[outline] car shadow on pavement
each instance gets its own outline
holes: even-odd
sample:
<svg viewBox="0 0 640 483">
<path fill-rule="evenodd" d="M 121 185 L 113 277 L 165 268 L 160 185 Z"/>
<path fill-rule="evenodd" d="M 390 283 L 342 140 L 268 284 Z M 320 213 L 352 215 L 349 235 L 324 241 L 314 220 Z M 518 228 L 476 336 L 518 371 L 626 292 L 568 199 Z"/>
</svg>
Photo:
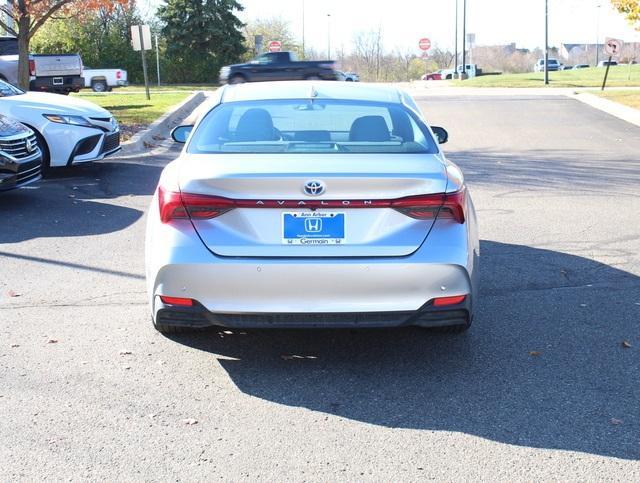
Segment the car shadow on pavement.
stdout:
<svg viewBox="0 0 640 483">
<path fill-rule="evenodd" d="M 132 197 L 152 195 L 163 167 L 129 163 L 102 162 L 84 166 L 56 169 L 45 179 L 29 187 L 0 194 L 0 217 L 3 221 L 3 228 L 0 232 L 0 243 L 15 243 L 36 238 L 51 237 L 70 237 L 105 234 L 125 229 L 141 218 L 148 203 L 132 203 Z"/>
<path fill-rule="evenodd" d="M 486 240 L 482 242 L 481 294 L 473 327 L 463 335 L 440 335 L 415 328 L 387 330 L 242 331 L 221 329 L 171 336 L 174 341 L 212 354 L 242 392 L 258 398 L 385 427 L 459 432 L 503 443 L 536 448 L 559 449 L 627 459 L 640 459 L 640 387 L 637 383 L 640 370 L 640 279 L 634 275 L 580 256 Z"/>
</svg>

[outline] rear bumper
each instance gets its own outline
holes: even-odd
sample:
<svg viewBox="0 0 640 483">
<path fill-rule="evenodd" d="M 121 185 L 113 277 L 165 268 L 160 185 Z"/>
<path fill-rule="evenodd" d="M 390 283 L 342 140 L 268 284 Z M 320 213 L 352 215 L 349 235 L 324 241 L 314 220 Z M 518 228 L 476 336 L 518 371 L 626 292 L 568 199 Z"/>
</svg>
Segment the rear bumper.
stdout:
<svg viewBox="0 0 640 483">
<path fill-rule="evenodd" d="M 215 326 L 241 329 L 258 328 L 369 328 L 410 326 L 437 327 L 469 324 L 471 319 L 471 298 L 467 297 L 464 303 L 454 306 L 443 308 L 434 307 L 430 301 L 416 311 L 332 313 L 282 313 L 236 314 L 211 312 L 197 302 L 191 307 L 167 306 L 157 296 L 154 304 L 156 309 L 154 320 L 157 324 L 193 328 L 203 328 Z"/>
<path fill-rule="evenodd" d="M 472 317 L 471 302 L 475 297 L 479 249 L 474 215 L 463 225 L 445 219 L 436 221 L 426 242 L 413 254 L 403 257 L 337 258 L 256 258 L 220 257 L 212 254 L 195 234 L 189 220 L 165 225 L 158 222 L 157 203 L 152 202 L 147 232 L 146 267 L 149 300 L 154 318 L 167 316 L 166 308 L 159 299 L 160 295 L 194 299 L 201 310 L 193 309 L 201 325 L 220 325 L 232 327 L 368 327 L 413 325 L 434 298 L 467 295 L 468 304 L 463 309 Z M 460 314 L 432 320 L 430 325 L 457 325 Z"/>
<path fill-rule="evenodd" d="M 77 76 L 54 76 L 50 77 L 37 77 L 30 81 L 30 90 L 33 91 L 58 92 L 77 92 L 84 87 L 84 78 Z"/>
</svg>

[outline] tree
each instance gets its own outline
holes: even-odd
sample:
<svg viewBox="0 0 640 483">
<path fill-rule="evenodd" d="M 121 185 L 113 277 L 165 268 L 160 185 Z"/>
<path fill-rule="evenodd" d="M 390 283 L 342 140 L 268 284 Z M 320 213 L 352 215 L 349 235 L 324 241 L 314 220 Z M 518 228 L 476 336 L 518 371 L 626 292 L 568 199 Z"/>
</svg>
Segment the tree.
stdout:
<svg viewBox="0 0 640 483">
<path fill-rule="evenodd" d="M 235 11 L 240 11 L 244 8 L 235 0 L 167 0 L 166 4 L 158 8 L 158 17 L 163 25 L 162 32 L 167 44 L 167 60 L 172 63 L 174 70 L 172 78 L 168 79 L 173 82 L 210 82 L 218 77 L 218 72 L 221 66 L 238 61 L 245 51 L 244 38 L 241 29 L 244 24 L 235 16 Z"/>
<path fill-rule="evenodd" d="M 141 83 L 143 78 L 139 52 L 133 51 L 130 42 L 131 25 L 150 22 L 142 19 L 135 3 L 131 0 L 128 5 L 118 5 L 112 9 L 99 9 L 90 15 L 70 18 L 57 18 L 53 19 L 41 28 L 31 40 L 31 52 L 49 54 L 64 52 L 79 52 L 85 65 L 94 68 L 121 68 L 127 70 L 129 75 L 129 81 L 133 83 Z M 156 55 L 149 56 L 150 71 L 155 72 Z M 152 32 L 156 28 L 151 24 Z"/>
<path fill-rule="evenodd" d="M 301 49 L 291 31 L 289 22 L 277 17 L 263 19 L 258 19 L 250 21 L 245 25 L 245 44 L 247 48 L 247 53 L 250 58 L 257 54 L 255 43 L 255 35 L 263 35 L 263 49 L 269 41 L 276 40 L 282 42 L 282 50 L 296 52 L 299 58 L 302 58 L 302 54 Z"/>
<path fill-rule="evenodd" d="M 0 26 L 4 28 L 6 32 L 18 38 L 19 56 L 18 79 L 19 86 L 25 90 L 29 88 L 29 56 L 30 42 L 35 34 L 55 15 L 60 14 L 76 15 L 94 11 L 101 8 L 106 9 L 114 8 L 118 4 L 128 3 L 127 0 L 11 0 L 8 4 L 0 7 L 0 11 L 13 20 L 15 27 L 8 25 L 4 20 L 0 20 Z"/>
<path fill-rule="evenodd" d="M 625 17 L 629 23 L 635 30 L 640 31 L 640 0 L 611 0 L 612 5 L 618 10 L 618 12 L 625 16 Z"/>
</svg>

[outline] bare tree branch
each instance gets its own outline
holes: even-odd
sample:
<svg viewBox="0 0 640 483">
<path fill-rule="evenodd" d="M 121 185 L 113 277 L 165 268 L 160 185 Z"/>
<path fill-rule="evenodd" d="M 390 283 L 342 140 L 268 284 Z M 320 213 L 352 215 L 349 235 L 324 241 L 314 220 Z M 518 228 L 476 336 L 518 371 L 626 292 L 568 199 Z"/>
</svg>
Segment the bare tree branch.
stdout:
<svg viewBox="0 0 640 483">
<path fill-rule="evenodd" d="M 0 27 L 2 27 L 6 32 L 15 37 L 19 36 L 18 35 L 17 31 L 16 31 L 7 24 L 2 20 L 0 20 Z"/>
</svg>

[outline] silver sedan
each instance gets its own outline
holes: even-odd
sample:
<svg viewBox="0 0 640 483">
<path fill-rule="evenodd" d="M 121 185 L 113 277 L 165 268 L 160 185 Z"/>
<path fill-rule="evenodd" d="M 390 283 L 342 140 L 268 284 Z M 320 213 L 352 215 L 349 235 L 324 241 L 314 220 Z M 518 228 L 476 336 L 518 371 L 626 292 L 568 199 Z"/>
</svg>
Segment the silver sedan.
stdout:
<svg viewBox="0 0 640 483">
<path fill-rule="evenodd" d="M 220 88 L 204 107 L 195 126 L 179 126 L 173 133 L 174 141 L 186 143 L 180 156 L 164 169 L 149 210 L 146 246 L 146 272 L 150 307 L 155 328 L 162 332 L 211 326 L 239 328 L 383 327 L 413 325 L 463 332 L 471 324 L 477 288 L 479 245 L 474 208 L 460 169 L 446 158 L 438 145 L 448 140 L 446 130 L 428 125 L 410 95 L 395 88 L 349 83 L 300 81 L 236 85 Z"/>
</svg>

